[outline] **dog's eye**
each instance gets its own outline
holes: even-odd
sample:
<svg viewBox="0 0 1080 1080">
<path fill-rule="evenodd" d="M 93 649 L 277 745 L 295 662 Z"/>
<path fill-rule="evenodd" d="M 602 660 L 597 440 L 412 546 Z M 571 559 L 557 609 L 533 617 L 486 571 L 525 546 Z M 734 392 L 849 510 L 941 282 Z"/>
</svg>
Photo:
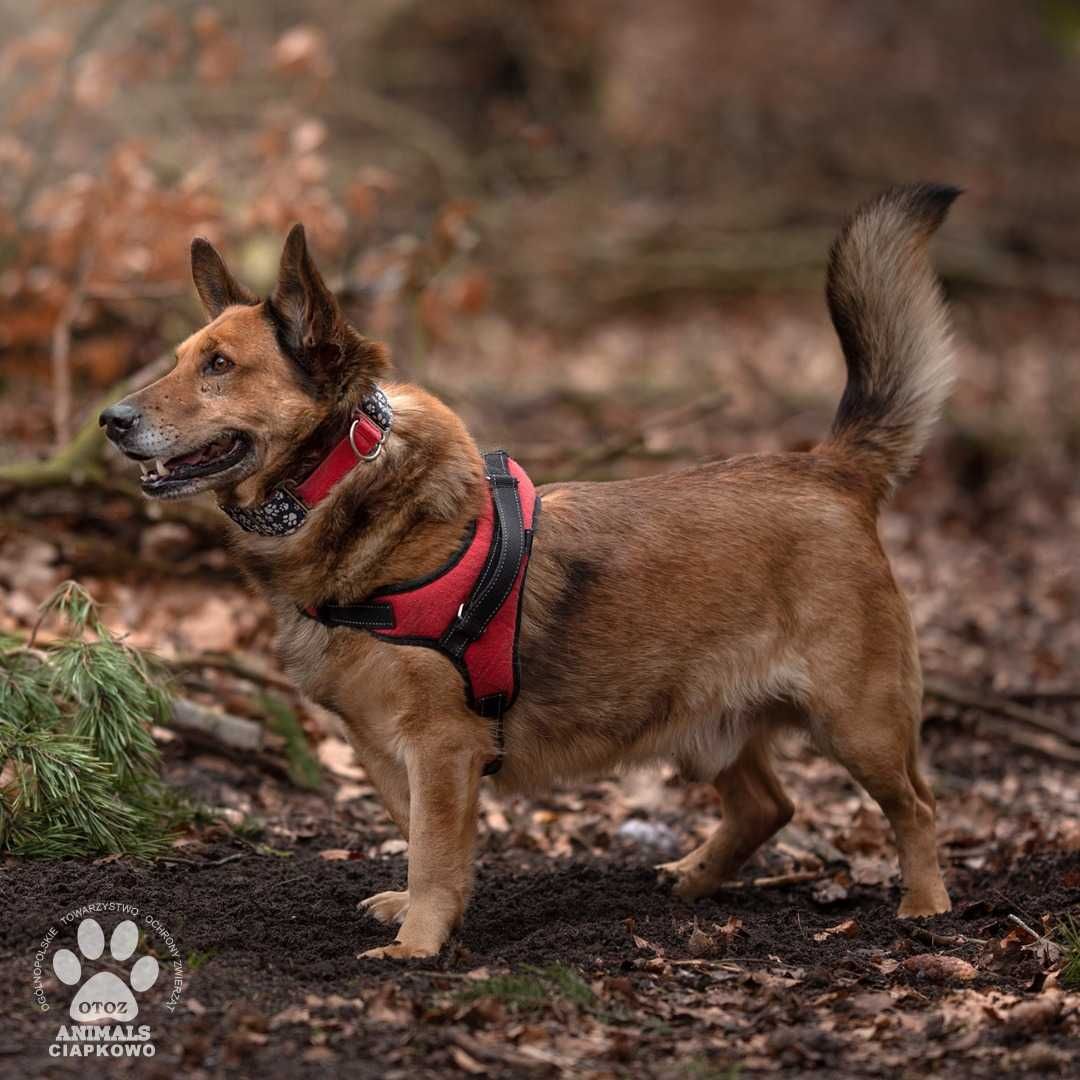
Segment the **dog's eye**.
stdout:
<svg viewBox="0 0 1080 1080">
<path fill-rule="evenodd" d="M 224 356 L 217 354 L 206 361 L 203 368 L 205 374 L 219 375 L 227 371 L 233 367 L 233 362 Z"/>
</svg>

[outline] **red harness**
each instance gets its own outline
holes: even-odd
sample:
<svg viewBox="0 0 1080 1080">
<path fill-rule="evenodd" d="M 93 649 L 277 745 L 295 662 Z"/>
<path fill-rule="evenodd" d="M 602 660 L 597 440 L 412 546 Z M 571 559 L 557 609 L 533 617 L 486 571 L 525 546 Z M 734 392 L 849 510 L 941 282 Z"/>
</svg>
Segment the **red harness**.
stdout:
<svg viewBox="0 0 1080 1080">
<path fill-rule="evenodd" d="M 449 656 L 465 677 L 469 706 L 483 715 L 496 716 L 508 709 L 517 696 L 519 677 L 516 648 L 521 596 L 539 499 L 527 475 L 518 463 L 501 452 L 484 456 L 493 495 L 462 546 L 446 564 L 424 578 L 385 588 L 358 605 L 320 605 L 312 615 L 321 622 L 366 630 L 377 637 L 403 644 L 429 646 Z M 504 490 L 506 506 L 500 511 L 499 501 Z"/>
<path fill-rule="evenodd" d="M 393 643 L 433 648 L 449 658 L 463 676 L 468 707 L 494 722 L 497 756 L 484 768 L 487 775 L 499 771 L 503 750 L 503 716 L 517 698 L 520 676 L 517 645 L 521 613 L 521 600 L 540 498 L 524 470 L 503 451 L 483 455 L 491 496 L 460 548 L 446 564 L 420 579 L 386 587 L 356 603 L 328 603 L 303 609 L 304 614 L 328 626 L 356 628 Z M 394 417 L 386 396 L 376 390 L 364 400 L 349 431 L 311 475 L 295 487 L 280 485 L 260 507 L 246 508 L 222 507 L 241 528 L 265 535 L 287 535 L 302 526 L 308 514 L 358 462 L 373 460 L 381 451 Z"/>
<path fill-rule="evenodd" d="M 305 613 L 328 626 L 352 627 L 393 643 L 433 648 L 449 658 L 463 677 L 468 707 L 494 722 L 497 754 L 483 771 L 491 775 L 500 769 L 503 751 L 503 716 L 517 698 L 520 676 L 517 646 L 521 612 L 521 599 L 540 499 L 522 467 L 501 451 L 483 456 L 492 496 L 459 550 L 447 563 L 423 578 L 384 588 L 358 604 L 323 604 Z"/>
</svg>

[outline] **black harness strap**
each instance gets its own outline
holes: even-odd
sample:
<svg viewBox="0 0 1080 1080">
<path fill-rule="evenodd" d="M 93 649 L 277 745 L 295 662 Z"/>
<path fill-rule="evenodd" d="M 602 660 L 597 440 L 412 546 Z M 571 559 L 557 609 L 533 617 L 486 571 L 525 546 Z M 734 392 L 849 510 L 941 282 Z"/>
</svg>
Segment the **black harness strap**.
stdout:
<svg viewBox="0 0 1080 1080">
<path fill-rule="evenodd" d="M 453 657 L 460 658 L 471 643 L 479 638 L 507 598 L 517 578 L 521 563 L 526 554 L 526 532 L 517 490 L 518 482 L 510 473 L 506 452 L 500 451 L 484 455 L 487 478 L 491 487 L 495 516 L 492 544 L 483 569 L 471 594 L 461 606 L 456 618 L 440 640 L 440 647 Z"/>
<path fill-rule="evenodd" d="M 389 604 L 376 602 L 345 605 L 324 604 L 317 608 L 317 620 L 329 626 L 344 626 L 368 630 L 393 629 L 396 625 L 393 609 Z"/>
</svg>

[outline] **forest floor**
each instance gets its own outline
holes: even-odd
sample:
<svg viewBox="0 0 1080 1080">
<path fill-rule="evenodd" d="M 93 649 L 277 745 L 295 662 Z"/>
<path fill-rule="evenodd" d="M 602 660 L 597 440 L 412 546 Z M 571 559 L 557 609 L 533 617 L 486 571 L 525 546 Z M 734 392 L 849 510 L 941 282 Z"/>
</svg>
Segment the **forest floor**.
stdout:
<svg viewBox="0 0 1080 1080">
<path fill-rule="evenodd" d="M 1000 433 L 950 423 L 920 473 L 883 516 L 882 536 L 913 609 L 929 681 L 923 747 L 939 802 L 939 836 L 953 913 L 924 923 L 898 922 L 895 852 L 881 813 L 840 769 L 792 742 L 779 770 L 798 807 L 796 819 L 744 869 L 739 885 L 695 906 L 673 898 L 652 867 L 700 841 L 717 823 L 715 792 L 662 772 L 603 779 L 532 800 L 483 798 L 476 892 L 463 927 L 438 959 L 400 964 L 356 959 L 392 934 L 357 910 L 359 899 L 405 883 L 404 848 L 331 719 L 290 698 L 324 772 L 318 791 L 290 783 L 280 754 L 244 755 L 161 729 L 166 779 L 207 809 L 160 860 L 6 861 L 0 866 L 0 979 L 6 1007 L 0 1075 L 61 1076 L 88 1072 L 82 1057 L 49 1055 L 73 993 L 54 976 L 48 958 L 75 941 L 67 913 L 94 903 L 131 904 L 169 928 L 183 971 L 182 995 L 170 1012 L 168 979 L 143 994 L 139 1020 L 152 1026 L 153 1060 L 109 1059 L 109 1070 L 168 1075 L 519 1076 L 958 1076 L 1074 1075 L 1080 1052 L 1080 993 L 1063 981 L 1063 918 L 1080 916 L 1080 794 L 1076 740 L 1080 727 L 1080 590 L 1074 549 L 1080 509 L 1074 469 L 1060 453 L 1020 452 Z M 558 457 L 567 447 L 614 446 L 604 471 L 626 476 L 706 454 L 804 445 L 823 430 L 839 387 L 839 361 L 817 306 L 780 323 L 773 307 L 752 301 L 746 314 L 607 330 L 547 365 L 529 338 L 514 342 L 523 373 L 483 434 L 487 445 L 509 443 L 542 479 L 579 466 Z M 252 718 L 266 714 L 250 682 L 188 661 L 199 650 L 271 663 L 269 614 L 235 579 L 221 545 L 192 524 L 150 520 L 123 495 L 65 488 L 13 495 L 0 520 L 0 628 L 25 632 L 41 599 L 66 575 L 85 581 L 129 639 L 179 663 L 184 693 Z M 721 386 L 733 399 L 725 415 L 652 428 L 643 443 L 618 445 L 619 433 L 654 415 L 641 391 L 652 372 L 667 409 Z M 426 375 L 457 388 L 469 419 L 492 405 L 508 375 L 494 348 L 473 352 L 467 370 L 433 366 Z M 985 352 L 962 353 L 959 417 L 986 414 Z M 1049 384 L 1014 427 L 1050 432 L 1055 396 Z M 999 302 L 959 316 L 993 336 L 1016 309 Z M 41 974 L 49 1012 L 33 999 L 34 957 L 51 925 L 58 928 Z M 1019 706 L 1063 729 L 1063 738 L 1001 711 Z M 990 708 L 962 704 L 945 683 L 989 699 Z M 1019 402 L 1003 363 L 996 399 Z M 114 911 L 99 916 L 107 933 L 122 917 Z M 20 423 L 33 428 L 33 409 L 20 404 Z M 126 965 L 108 959 L 96 965 L 123 975 Z M 166 955 L 149 932 L 142 947 Z"/>
<path fill-rule="evenodd" d="M 161 919 L 180 944 L 187 981 L 175 1012 L 163 1009 L 164 990 L 139 1017 L 154 1029 L 155 1059 L 109 1061 L 110 1071 L 135 1068 L 149 1075 L 256 1075 L 440 1076 L 449 1074 L 698 1077 L 773 1074 L 789 1076 L 1071 1075 L 1080 1043 L 1080 994 L 1063 992 L 1045 972 L 1061 963 L 1010 917 L 1038 933 L 1080 904 L 1080 839 L 1075 774 L 976 734 L 968 723 L 933 719 L 925 737 L 941 799 L 944 861 L 954 912 L 923 923 L 898 921 L 894 856 L 879 814 L 837 769 L 802 751 L 786 761 L 782 772 L 801 808 L 794 824 L 744 871 L 745 885 L 693 906 L 672 897 L 651 866 L 711 823 L 707 790 L 674 785 L 597 783 L 532 803 L 486 801 L 476 895 L 462 930 L 439 959 L 399 963 L 356 959 L 358 953 L 388 940 L 392 932 L 356 910 L 357 900 L 404 883 L 402 845 L 361 781 L 335 780 L 336 794 L 300 794 L 230 759 L 170 751 L 169 777 L 213 802 L 255 808 L 240 830 L 210 825 L 189 836 L 169 857 L 151 864 L 107 860 L 9 863 L 0 877 L 4 918 L 0 936 L 0 980 L 10 999 L 0 1070 L 5 1075 L 79 1076 L 85 1061 L 47 1056 L 65 1014 L 66 989 L 46 971 L 47 993 L 62 1005 L 42 1013 L 31 998 L 33 951 L 58 914 L 95 902 L 127 902 Z M 101 916 L 107 930 L 120 916 Z"/>
</svg>

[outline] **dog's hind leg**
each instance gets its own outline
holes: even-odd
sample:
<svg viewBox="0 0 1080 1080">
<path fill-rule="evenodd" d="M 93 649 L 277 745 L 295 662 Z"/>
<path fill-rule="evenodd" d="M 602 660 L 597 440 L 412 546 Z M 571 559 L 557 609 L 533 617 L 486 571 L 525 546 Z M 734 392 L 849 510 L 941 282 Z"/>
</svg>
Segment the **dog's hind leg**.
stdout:
<svg viewBox="0 0 1080 1080">
<path fill-rule="evenodd" d="M 813 724 L 822 747 L 844 766 L 880 806 L 894 830 L 898 851 L 903 894 L 898 913 L 900 917 L 920 917 L 949 912 L 951 905 L 938 864 L 935 798 L 920 769 L 918 739 L 921 715 L 918 680 L 908 689 L 897 688 L 866 696 L 860 708 L 840 710 Z"/>
<path fill-rule="evenodd" d="M 794 812 L 794 807 L 775 774 L 770 758 L 771 730 L 754 735 L 743 747 L 734 763 L 720 772 L 713 781 L 720 799 L 722 820 L 709 839 L 683 858 L 657 868 L 675 878 L 674 891 L 685 898 L 694 899 L 715 893 L 763 843 L 789 822 Z"/>
</svg>

